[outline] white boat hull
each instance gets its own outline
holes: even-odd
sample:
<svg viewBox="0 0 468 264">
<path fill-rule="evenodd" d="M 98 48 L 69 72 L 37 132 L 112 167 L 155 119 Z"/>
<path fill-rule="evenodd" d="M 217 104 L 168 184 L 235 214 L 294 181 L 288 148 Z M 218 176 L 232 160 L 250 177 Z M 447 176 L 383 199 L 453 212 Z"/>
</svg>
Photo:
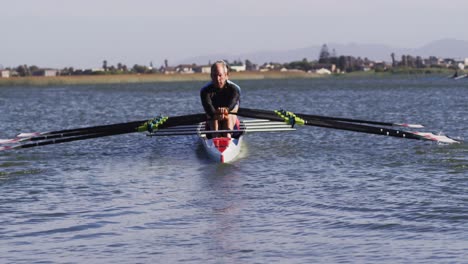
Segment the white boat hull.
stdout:
<svg viewBox="0 0 468 264">
<path fill-rule="evenodd" d="M 242 135 L 238 138 L 228 138 L 222 137 L 209 139 L 204 135 L 200 135 L 200 138 L 205 149 L 209 157 L 213 160 L 222 163 L 227 163 L 233 160 L 239 155 L 241 147 L 242 139 Z"/>
</svg>

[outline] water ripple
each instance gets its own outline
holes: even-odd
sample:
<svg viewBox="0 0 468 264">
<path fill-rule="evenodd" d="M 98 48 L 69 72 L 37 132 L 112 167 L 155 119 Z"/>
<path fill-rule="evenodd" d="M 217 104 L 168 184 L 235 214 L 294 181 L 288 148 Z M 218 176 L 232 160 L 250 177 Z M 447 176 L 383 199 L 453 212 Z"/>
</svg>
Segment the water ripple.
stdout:
<svg viewBox="0 0 468 264">
<path fill-rule="evenodd" d="M 467 249 L 468 149 L 466 144 L 444 145 L 313 127 L 300 127 L 293 133 L 248 134 L 240 157 L 230 164 L 216 164 L 208 159 L 196 137 L 149 138 L 139 133 L 0 153 L 0 228 L 2 261 L 8 263 L 178 263 L 465 263 Z M 316 114 L 385 121 L 418 122 L 460 138 L 466 138 L 467 86 L 447 80 L 411 79 L 330 79 L 313 80 L 275 80 L 241 81 L 244 107 L 279 109 Z M 203 83 L 183 83 L 87 86 L 33 88 L 29 87 L 1 88 L 0 96 L 6 100 L 0 106 L 0 139 L 24 131 L 24 124 L 34 120 L 34 130 L 41 131 L 144 119 L 169 111 L 171 116 L 202 111 L 197 94 Z M 36 111 L 23 111 L 33 106 Z"/>
</svg>

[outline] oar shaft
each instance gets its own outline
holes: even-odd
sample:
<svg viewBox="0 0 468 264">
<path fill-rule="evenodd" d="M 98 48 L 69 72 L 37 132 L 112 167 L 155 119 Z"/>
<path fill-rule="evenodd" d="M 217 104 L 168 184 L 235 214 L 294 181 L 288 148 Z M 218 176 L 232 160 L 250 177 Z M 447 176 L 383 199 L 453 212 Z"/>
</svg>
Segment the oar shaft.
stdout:
<svg viewBox="0 0 468 264">
<path fill-rule="evenodd" d="M 207 120 L 206 114 L 194 114 L 192 115 L 187 115 L 171 117 L 164 117 L 153 119 L 149 121 L 143 120 L 106 125 L 60 130 L 41 133 L 28 133 L 20 134 L 22 136 L 11 139 L 0 141 L 0 144 L 14 144 L 16 145 L 0 147 L 0 150 L 16 149 L 21 148 L 26 148 L 74 141 L 109 136 L 137 132 L 142 132 L 151 130 L 151 126 L 157 129 L 166 128 L 173 126 L 196 124 Z M 27 141 L 31 141 L 34 143 L 27 143 L 20 145 L 17 143 L 23 143 Z"/>
<path fill-rule="evenodd" d="M 296 115 L 304 119 L 308 119 L 308 120 L 312 119 L 321 120 L 327 120 L 338 121 L 356 123 L 372 124 L 376 125 L 389 126 L 394 126 L 395 124 L 387 122 L 372 121 L 356 119 L 347 118 L 333 117 L 323 116 L 317 115 L 313 115 L 301 114 L 297 113 Z"/>
<path fill-rule="evenodd" d="M 320 115 L 315 115 L 295 113 L 295 115 L 301 118 L 306 119 L 324 120 L 339 121 L 351 123 L 369 124 L 385 126 L 399 126 L 417 128 L 421 128 L 425 126 L 418 124 L 396 123 L 376 121 L 357 119 L 337 117 L 324 116 Z M 257 109 L 241 108 L 241 113 L 248 112 L 268 115 L 272 114 L 272 111 Z"/>
<path fill-rule="evenodd" d="M 414 133 L 397 130 L 358 124 L 329 120 L 322 120 L 310 119 L 308 120 L 304 120 L 305 125 L 344 130 L 372 134 L 383 135 L 402 138 L 416 139 L 420 140 L 425 138 Z M 257 118 L 264 118 L 276 121 L 284 120 L 273 111 L 259 110 L 242 108 L 238 110 L 238 115 L 246 117 Z"/>
<path fill-rule="evenodd" d="M 419 140 L 423 139 L 422 137 L 410 132 L 392 129 L 377 127 L 369 126 L 360 124 L 344 123 L 338 121 L 324 120 L 305 120 L 305 125 L 337 129 L 358 132 L 372 134 L 389 136 L 402 138 L 415 139 Z"/>
<path fill-rule="evenodd" d="M 103 137 L 109 136 L 118 135 L 135 132 L 133 128 L 128 130 L 122 130 L 111 132 L 104 132 L 98 133 L 88 134 L 72 137 L 53 139 L 51 139 L 43 141 L 39 141 L 37 142 L 14 146 L 13 149 L 16 148 L 27 148 L 47 145 L 56 144 L 75 141 Z"/>
<path fill-rule="evenodd" d="M 122 123 L 111 124 L 107 125 L 93 126 L 79 128 L 62 130 L 54 131 L 43 133 L 43 135 L 49 135 L 60 134 L 64 135 L 70 133 L 75 133 L 77 134 L 81 132 L 83 133 L 96 132 L 102 132 L 115 129 L 131 127 L 135 127 L 147 121 L 148 120 L 141 120 L 137 121 L 134 121 Z"/>
</svg>

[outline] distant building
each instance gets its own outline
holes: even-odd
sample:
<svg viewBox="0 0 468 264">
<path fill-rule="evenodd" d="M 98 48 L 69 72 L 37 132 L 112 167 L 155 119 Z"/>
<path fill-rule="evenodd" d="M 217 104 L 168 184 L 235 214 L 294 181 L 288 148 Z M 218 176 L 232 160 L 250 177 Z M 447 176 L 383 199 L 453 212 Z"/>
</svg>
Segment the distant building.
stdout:
<svg viewBox="0 0 468 264">
<path fill-rule="evenodd" d="M 445 58 L 444 60 L 443 58 L 443 63 L 444 63 L 446 67 L 451 67 L 449 66 L 454 65 L 456 64 L 456 60 L 452 58 Z"/>
<path fill-rule="evenodd" d="M 465 67 L 468 67 L 468 58 L 466 58 L 465 57 L 464 62 Z"/>
<path fill-rule="evenodd" d="M 263 64 L 263 65 L 259 67 L 259 71 L 262 72 L 266 72 L 272 70 L 276 69 L 275 68 L 275 65 L 268 63 L 267 63 Z"/>
<path fill-rule="evenodd" d="M 193 70 L 194 66 L 193 65 L 185 64 L 181 64 L 176 67 L 176 72 L 186 74 L 192 74 L 196 71 Z"/>
<path fill-rule="evenodd" d="M 44 71 L 44 75 L 42 76 L 49 77 L 53 77 L 58 75 L 58 70 L 52 69 L 45 69 Z"/>
<path fill-rule="evenodd" d="M 201 73 L 206 73 L 211 74 L 211 66 L 209 65 L 205 66 L 201 66 Z"/>
<path fill-rule="evenodd" d="M 198 73 L 202 73 L 209 74 L 211 73 L 211 66 L 209 65 L 205 65 L 201 66 L 198 66 L 193 68 L 194 72 Z"/>
<path fill-rule="evenodd" d="M 0 77 L 3 78 L 9 78 L 10 76 L 10 71 L 8 70 L 0 70 Z"/>
<path fill-rule="evenodd" d="M 246 65 L 231 65 L 229 66 L 231 71 L 234 72 L 239 72 L 246 71 Z"/>
<path fill-rule="evenodd" d="M 176 68 L 174 67 L 169 66 L 165 67 L 161 67 L 160 69 L 160 73 L 161 72 L 165 74 L 175 74 L 176 72 Z"/>
<path fill-rule="evenodd" d="M 53 77 L 58 75 L 58 70 L 54 69 L 40 69 L 35 71 L 31 74 L 34 76 L 40 76 L 49 77 Z"/>
<path fill-rule="evenodd" d="M 425 59 L 423 59 L 424 66 L 425 65 L 431 66 L 440 65 L 442 62 L 442 60 L 434 56 L 430 56 L 429 58 Z"/>
<path fill-rule="evenodd" d="M 91 69 L 90 69 L 92 73 L 106 72 L 105 71 L 105 69 L 103 68 L 93 68 Z"/>
</svg>

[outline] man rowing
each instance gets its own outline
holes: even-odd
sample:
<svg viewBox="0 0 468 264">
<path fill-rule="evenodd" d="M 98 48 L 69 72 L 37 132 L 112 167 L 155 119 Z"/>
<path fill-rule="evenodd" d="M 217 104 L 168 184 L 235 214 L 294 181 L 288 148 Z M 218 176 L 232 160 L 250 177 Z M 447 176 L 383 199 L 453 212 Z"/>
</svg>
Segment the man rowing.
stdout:
<svg viewBox="0 0 468 264">
<path fill-rule="evenodd" d="M 201 101 L 204 109 L 208 117 L 208 121 L 207 122 L 209 130 L 233 130 L 238 121 L 236 115 L 231 113 L 236 113 L 239 107 L 240 101 L 240 87 L 229 79 L 228 67 L 225 61 L 216 61 L 211 67 L 211 81 L 200 90 Z M 231 138 L 231 133 L 227 133 L 226 136 Z"/>
</svg>

